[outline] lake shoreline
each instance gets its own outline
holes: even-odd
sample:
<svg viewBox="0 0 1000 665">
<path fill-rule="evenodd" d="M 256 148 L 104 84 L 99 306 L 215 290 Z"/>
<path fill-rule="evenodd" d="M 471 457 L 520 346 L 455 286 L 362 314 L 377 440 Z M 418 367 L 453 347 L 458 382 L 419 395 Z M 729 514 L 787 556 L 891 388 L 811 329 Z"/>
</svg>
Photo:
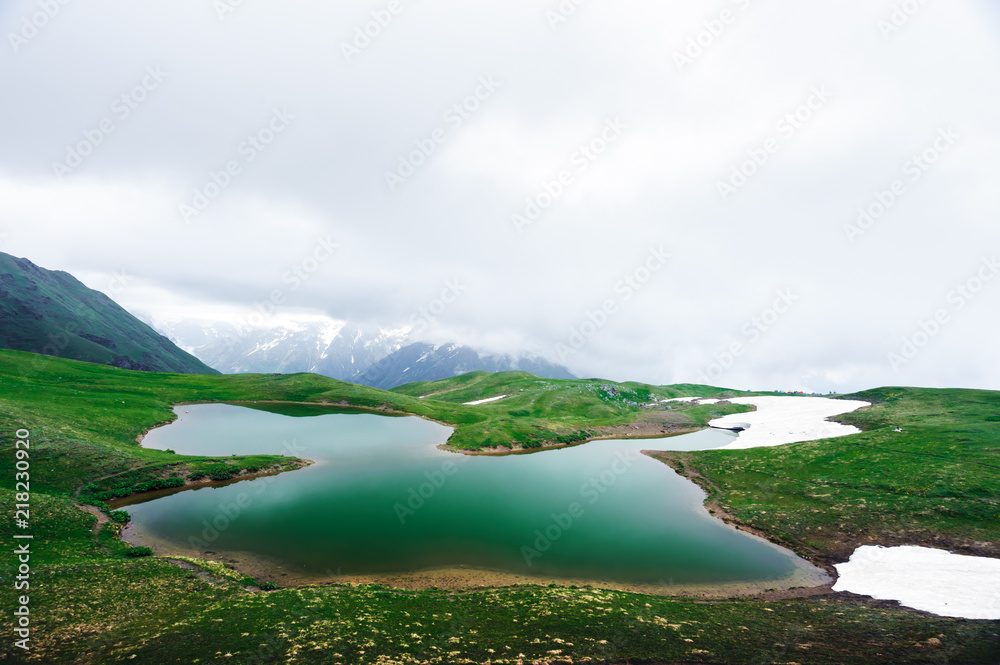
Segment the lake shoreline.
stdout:
<svg viewBox="0 0 1000 665">
<path fill-rule="evenodd" d="M 531 586 L 548 586 L 553 584 L 561 588 L 593 588 L 687 600 L 713 601 L 731 599 L 754 599 L 770 601 L 830 594 L 834 581 L 821 579 L 806 561 L 802 560 L 793 573 L 785 578 L 755 582 L 688 583 L 677 584 L 666 581 L 660 584 L 627 583 L 593 579 L 527 575 L 461 566 L 395 573 L 343 574 L 338 571 L 329 571 L 324 575 L 297 573 L 280 562 L 248 552 L 214 551 L 192 552 L 150 536 L 130 523 L 122 530 L 121 539 L 134 546 L 151 547 L 157 556 L 166 559 L 191 559 L 215 562 L 261 583 L 270 582 L 282 588 L 297 589 L 324 587 L 378 585 L 406 591 L 443 590 L 459 592 Z"/>
<path fill-rule="evenodd" d="M 810 560 L 768 539 L 765 534 L 737 528 L 757 538 L 769 546 L 783 551 L 794 560 L 794 569 L 786 577 L 756 582 L 727 582 L 675 584 L 671 581 L 657 584 L 626 582 L 579 577 L 569 578 L 534 576 L 496 570 L 486 570 L 462 566 L 401 573 L 341 575 L 329 572 L 325 576 L 291 570 L 282 562 L 249 552 L 191 550 L 160 539 L 131 522 L 123 531 L 121 539 L 131 544 L 151 547 L 159 556 L 177 556 L 203 558 L 220 562 L 256 579 L 291 588 L 335 584 L 378 584 L 409 590 L 440 588 L 458 591 L 523 585 L 556 584 L 560 586 L 596 587 L 628 592 L 681 598 L 716 599 L 739 597 L 766 598 L 796 597 L 828 592 L 834 581 L 824 569 L 814 566 Z M 494 456 L 519 455 L 578 446 L 598 440 L 663 439 L 704 431 L 706 426 L 673 426 L 666 432 L 662 423 L 649 423 L 657 431 L 628 425 L 574 444 L 555 444 L 519 451 L 486 451 L 452 450 L 471 456 Z M 278 475 L 273 472 L 246 475 L 221 482 L 206 480 L 189 482 L 183 487 L 132 496 L 115 502 L 114 508 L 137 504 L 189 490 L 207 487 L 221 487 L 257 477 Z M 273 400 L 224 401 L 227 405 L 278 404 L 315 406 L 334 414 L 345 408 L 385 416 L 388 410 L 375 408 L 359 409 L 348 404 L 310 403 Z M 213 401 L 177 403 L 175 409 L 188 405 L 219 404 Z M 298 466 L 280 472 L 296 470 L 313 464 L 308 460 Z M 704 518 L 714 517 L 700 504 L 699 508 Z M 176 423 L 177 417 L 157 426 Z M 446 445 L 437 445 L 438 449 L 447 449 Z"/>
<path fill-rule="evenodd" d="M 828 587 L 832 587 L 839 578 L 833 560 L 818 551 L 805 551 L 793 544 L 776 541 L 771 534 L 742 522 L 720 505 L 719 499 L 720 489 L 709 480 L 686 464 L 683 459 L 674 455 L 673 451 L 659 451 L 645 450 L 641 453 L 661 462 L 672 469 L 679 475 L 700 487 L 707 494 L 703 505 L 709 515 L 740 531 L 759 537 L 774 545 L 793 552 L 798 557 L 825 571 L 832 580 Z"/>
<path fill-rule="evenodd" d="M 222 560 L 242 573 L 286 587 L 297 588 L 338 583 L 357 584 L 380 584 L 406 590 L 441 588 L 457 591 L 552 583 L 562 586 L 588 586 L 629 592 L 691 599 L 760 598 L 774 600 L 831 593 L 838 576 L 832 562 L 813 552 L 804 552 L 786 543 L 777 542 L 767 533 L 742 523 L 721 507 L 713 497 L 717 490 L 700 475 L 691 471 L 669 451 L 640 450 L 641 454 L 663 463 L 707 494 L 702 506 L 706 517 L 718 519 L 728 526 L 795 555 L 797 570 L 786 580 L 769 582 L 671 585 L 666 592 L 658 586 L 582 579 L 537 578 L 499 571 L 486 571 L 463 567 L 408 573 L 335 576 L 338 582 L 331 582 L 329 577 L 290 575 L 297 580 L 289 584 L 288 573 L 278 573 L 281 564 L 264 562 L 261 557 L 248 553 L 226 553 L 231 558 Z M 608 431 L 573 443 L 548 443 L 536 448 L 459 449 L 445 443 L 436 445 L 437 450 L 469 456 L 502 457 L 578 447 L 595 441 L 667 439 L 717 428 L 695 424 L 691 426 L 640 421 L 624 425 L 600 428 Z M 172 409 L 192 405 L 225 404 L 239 406 L 266 404 L 318 407 L 334 414 L 343 409 L 389 417 L 416 417 L 454 430 L 454 426 L 429 417 L 390 408 L 386 404 L 376 407 L 351 405 L 347 400 L 310 402 L 282 400 L 198 400 L 171 404 Z M 182 487 L 135 495 L 113 501 L 112 508 L 116 509 L 181 492 L 209 487 L 222 487 L 247 480 L 299 470 L 316 464 L 310 460 L 300 460 L 300 465 L 275 471 L 247 474 L 222 482 L 208 480 L 188 481 Z M 135 529 L 125 528 L 121 535 L 122 540 L 131 544 L 149 546 L 162 556 L 200 556 L 136 534 Z M 175 417 L 153 426 L 136 438 L 140 443 L 152 430 L 178 422 L 179 413 Z"/>
</svg>

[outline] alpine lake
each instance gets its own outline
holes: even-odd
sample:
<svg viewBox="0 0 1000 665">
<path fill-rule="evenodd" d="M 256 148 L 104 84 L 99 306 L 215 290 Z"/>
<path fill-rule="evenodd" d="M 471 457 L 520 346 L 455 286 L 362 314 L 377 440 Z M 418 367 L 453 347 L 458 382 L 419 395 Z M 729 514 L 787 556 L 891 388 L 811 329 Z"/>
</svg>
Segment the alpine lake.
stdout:
<svg viewBox="0 0 1000 665">
<path fill-rule="evenodd" d="M 123 535 L 130 543 L 152 547 L 157 554 L 218 559 L 254 577 L 286 586 L 329 583 L 376 583 L 408 588 L 459 588 L 516 584 L 577 584 L 669 595 L 725 596 L 827 584 L 826 573 L 789 551 L 723 523 L 705 511 L 703 490 L 640 450 L 702 450 L 731 444 L 734 433 L 712 429 L 658 440 L 596 440 L 583 445 L 501 456 L 471 456 L 440 450 L 451 429 L 425 420 L 294 404 L 208 405 L 176 406 L 177 421 L 149 432 L 142 445 L 191 455 L 284 454 L 313 461 L 311 466 L 277 475 L 143 495 L 115 503 L 133 516 Z"/>
</svg>

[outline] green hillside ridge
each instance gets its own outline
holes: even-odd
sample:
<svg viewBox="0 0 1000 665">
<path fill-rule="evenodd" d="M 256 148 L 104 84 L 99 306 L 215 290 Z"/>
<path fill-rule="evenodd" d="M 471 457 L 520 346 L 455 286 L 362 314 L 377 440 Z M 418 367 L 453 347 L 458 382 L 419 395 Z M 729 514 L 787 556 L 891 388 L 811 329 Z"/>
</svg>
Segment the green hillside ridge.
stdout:
<svg viewBox="0 0 1000 665">
<path fill-rule="evenodd" d="M 45 270 L 28 261 L 0 252 L 0 347 L 138 370 L 201 374 L 219 373 L 183 350 L 126 311 L 104 294 L 90 289 L 66 272 Z"/>
<path fill-rule="evenodd" d="M 171 404 L 201 402 L 295 402 L 351 406 L 373 412 L 420 415 L 455 427 L 451 444 L 481 449 L 480 428 L 513 432 L 493 443 L 547 443 L 564 431 L 592 433 L 601 426 L 630 426 L 663 413 L 683 427 L 697 427 L 727 406 L 642 405 L 672 396 L 736 394 L 706 386 L 652 386 L 596 380 L 546 380 L 521 373 L 475 374 L 385 392 L 308 374 L 216 376 L 145 373 L 12 351 L 0 351 L 0 470 L 13 479 L 15 432 L 23 427 L 31 431 L 32 627 L 32 652 L 16 650 L 7 621 L 0 656 L 5 662 L 76 663 L 387 663 L 503 663 L 556 662 L 595 663 L 988 663 L 1000 661 L 1000 622 L 945 619 L 846 594 L 823 593 L 799 598 L 773 596 L 711 601 L 654 596 L 596 589 L 525 585 L 495 589 L 403 591 L 375 585 L 349 586 L 332 577 L 328 585 L 263 592 L 259 584 L 216 561 L 127 556 L 132 550 L 118 538 L 121 522 L 88 514 L 75 504 L 159 480 L 222 471 L 244 474 L 293 468 L 300 461 L 280 456 L 195 457 L 142 448 L 135 439 L 151 427 L 174 419 Z M 864 542 L 933 535 L 938 547 L 992 551 L 1000 542 L 996 478 L 1000 392 L 902 389 L 871 390 L 853 397 L 878 401 L 875 407 L 845 416 L 867 432 L 830 441 L 752 450 L 670 454 L 672 463 L 693 465 L 714 484 L 713 498 L 772 539 L 797 544 L 819 563 L 839 555 L 840 542 L 828 535 L 842 524 Z M 12 584 L 13 559 L 0 561 L 0 584 Z M 512 397 L 476 407 L 462 404 L 503 394 Z M 650 448 L 669 449 L 670 439 L 649 440 Z M 11 506 L 15 493 L 5 483 L 0 495 Z M 13 524 L 8 520 L 0 531 L 9 543 Z"/>
<path fill-rule="evenodd" d="M 607 429 L 638 422 L 645 424 L 654 416 L 663 414 L 663 407 L 653 407 L 651 402 L 675 397 L 698 396 L 731 396 L 737 393 L 719 388 L 686 384 L 671 386 L 654 386 L 637 383 L 619 383 L 598 379 L 543 379 L 524 372 L 473 373 L 437 381 L 411 383 L 392 390 L 396 394 L 419 398 L 422 402 L 458 405 L 506 395 L 505 399 L 461 408 L 473 409 L 481 419 L 458 428 L 449 440 L 449 446 L 457 450 L 529 449 L 552 445 L 581 443 L 591 439 L 619 436 L 623 433 Z M 677 404 L 670 407 L 670 417 L 659 419 L 670 426 L 669 431 L 675 434 L 702 428 L 713 418 L 726 414 L 747 411 L 749 407 L 734 405 L 699 406 Z M 663 436 L 663 427 L 651 427 L 647 436 Z"/>
</svg>

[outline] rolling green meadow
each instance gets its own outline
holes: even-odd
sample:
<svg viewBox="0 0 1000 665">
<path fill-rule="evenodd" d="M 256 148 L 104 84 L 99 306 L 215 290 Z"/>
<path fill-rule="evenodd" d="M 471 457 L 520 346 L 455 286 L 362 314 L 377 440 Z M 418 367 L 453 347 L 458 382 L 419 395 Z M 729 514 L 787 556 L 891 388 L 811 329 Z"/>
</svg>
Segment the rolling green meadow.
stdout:
<svg viewBox="0 0 1000 665">
<path fill-rule="evenodd" d="M 122 516 L 108 509 L 106 501 L 135 492 L 211 480 L 231 482 L 265 473 L 290 473 L 308 461 L 278 455 L 195 457 L 142 448 L 136 440 L 151 428 L 173 420 L 172 404 L 296 402 L 419 416 L 454 427 L 449 448 L 473 452 L 575 444 L 652 421 L 673 433 L 698 429 L 714 416 L 746 409 L 735 405 L 651 407 L 652 401 L 677 396 L 729 396 L 744 394 L 707 386 L 660 386 L 592 380 L 546 380 L 522 373 L 475 373 L 437 382 L 410 384 L 387 392 L 313 375 L 182 375 L 137 372 L 14 351 L 0 351 L 0 434 L 4 505 L 14 512 L 15 432 L 30 430 L 31 516 L 30 651 L 15 648 L 10 621 L 5 621 L 0 657 L 7 662 L 68 663 L 852 663 L 1000 663 L 1000 622 L 946 619 L 857 596 L 820 591 L 713 600 L 637 594 L 586 587 L 527 585 L 498 588 L 408 591 L 375 585 L 353 586 L 336 581 L 302 588 L 271 588 L 214 560 L 173 559 L 137 552 L 119 539 Z M 667 452 L 656 456 L 706 489 L 708 505 L 719 516 L 752 529 L 824 566 L 845 560 L 856 544 L 924 544 L 970 554 L 1000 557 L 1000 392 L 882 388 L 849 396 L 874 402 L 873 407 L 838 418 L 865 431 L 861 434 L 828 441 L 742 451 Z M 16 558 L 8 553 L 0 562 L 9 607 L 13 606 Z M 650 440 L 648 448 L 669 450 L 670 439 Z M 462 404 L 501 395 L 507 399 L 476 406 Z M 2 529 L 8 544 L 17 530 L 9 520 Z"/>
</svg>

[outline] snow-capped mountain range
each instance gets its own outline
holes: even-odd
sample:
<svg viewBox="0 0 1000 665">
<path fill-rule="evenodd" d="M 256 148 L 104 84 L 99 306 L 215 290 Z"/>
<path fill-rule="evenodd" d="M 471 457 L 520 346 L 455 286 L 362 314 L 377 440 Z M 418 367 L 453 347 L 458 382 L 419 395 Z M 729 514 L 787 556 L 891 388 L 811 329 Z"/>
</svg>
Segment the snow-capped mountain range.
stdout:
<svg viewBox="0 0 1000 665">
<path fill-rule="evenodd" d="M 418 342 L 404 347 L 376 363 L 353 378 L 353 382 L 387 390 L 402 384 L 420 381 L 433 381 L 476 371 L 498 372 L 515 370 L 528 372 L 545 378 L 564 379 L 576 378 L 565 368 L 554 364 L 542 358 L 528 355 L 514 356 L 507 354 L 482 354 L 469 347 L 452 344 L 432 345 Z"/>
<path fill-rule="evenodd" d="M 409 329 L 386 330 L 376 327 L 352 325 L 331 319 L 315 318 L 287 321 L 272 326 L 256 328 L 229 323 L 190 320 L 172 321 L 154 321 L 150 324 L 183 348 L 210 366 L 226 373 L 284 373 L 311 372 L 345 380 L 405 346 Z"/>
<path fill-rule="evenodd" d="M 479 370 L 494 372 L 513 370 L 527 371 L 548 378 L 574 378 L 567 369 L 531 355 L 485 354 L 468 347 L 451 344 L 432 345 L 411 340 L 411 328 L 385 329 L 377 326 L 353 324 L 324 317 L 306 317 L 285 320 L 266 327 L 253 327 L 225 322 L 184 319 L 179 320 L 161 319 L 145 315 L 140 317 L 162 334 L 209 366 L 225 373 L 283 373 L 311 372 L 342 380 L 388 389 L 408 382 L 439 379 Z"/>
</svg>

